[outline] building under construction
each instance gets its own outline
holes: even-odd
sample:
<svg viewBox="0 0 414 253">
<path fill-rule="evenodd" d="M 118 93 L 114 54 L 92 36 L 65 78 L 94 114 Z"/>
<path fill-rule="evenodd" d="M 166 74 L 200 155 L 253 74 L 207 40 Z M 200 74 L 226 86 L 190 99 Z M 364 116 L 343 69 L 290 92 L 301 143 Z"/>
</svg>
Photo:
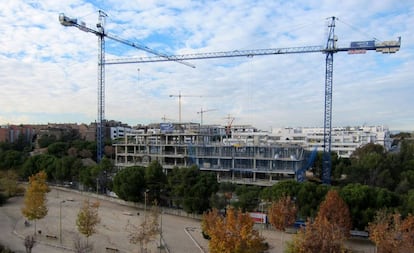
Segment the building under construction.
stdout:
<svg viewBox="0 0 414 253">
<path fill-rule="evenodd" d="M 252 137 L 245 140 L 232 138 L 232 133 L 224 126 L 201 126 L 197 124 L 181 124 L 161 123 L 154 127 L 138 130 L 132 133 L 125 134 L 125 136 L 116 140 L 114 144 L 116 156 L 116 166 L 121 169 L 130 166 L 146 166 L 152 161 L 157 160 L 167 172 L 175 167 L 189 167 L 195 165 L 201 170 L 215 172 L 219 181 L 227 181 L 235 183 L 265 185 L 271 185 L 282 179 L 293 179 L 298 171 L 302 170 L 310 152 L 297 144 L 285 144 L 264 142 L 253 134 L 254 128 L 245 127 L 239 129 L 232 127 L 232 131 L 252 132 Z"/>
</svg>

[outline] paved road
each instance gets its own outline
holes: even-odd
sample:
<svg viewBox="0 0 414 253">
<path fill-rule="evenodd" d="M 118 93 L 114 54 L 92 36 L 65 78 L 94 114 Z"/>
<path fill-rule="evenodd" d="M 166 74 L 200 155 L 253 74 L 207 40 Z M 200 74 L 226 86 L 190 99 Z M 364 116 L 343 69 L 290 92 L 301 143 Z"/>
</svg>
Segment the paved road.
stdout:
<svg viewBox="0 0 414 253">
<path fill-rule="evenodd" d="M 70 252 L 73 247 L 73 243 L 78 233 L 76 227 L 76 217 L 79 210 L 84 199 L 89 197 L 80 193 L 63 191 L 58 192 L 53 189 L 48 195 L 48 216 L 36 222 L 36 230 L 42 230 L 41 235 L 37 235 L 38 244 L 33 249 L 33 253 L 38 252 Z M 94 246 L 94 252 L 108 252 L 107 248 L 111 248 L 116 249 L 120 252 L 140 252 L 140 246 L 129 243 L 128 234 L 126 228 L 128 223 L 139 225 L 144 217 L 144 211 L 135 208 L 121 205 L 112 202 L 100 200 L 99 216 L 101 217 L 101 222 L 97 227 L 97 233 L 90 237 L 89 241 L 93 242 Z M 21 214 L 20 208 L 23 206 L 23 197 L 17 197 L 9 200 L 7 204 L 0 208 L 0 242 L 5 245 L 18 252 L 25 252 L 23 241 L 24 236 L 34 234 L 34 226 L 33 221 L 29 227 L 24 226 L 25 219 Z M 181 252 L 200 252 L 200 246 L 195 243 L 194 238 L 187 233 L 185 228 L 193 228 L 200 229 L 200 222 L 192 219 L 164 214 L 162 218 L 163 232 L 163 241 L 167 246 L 169 251 L 161 250 L 162 253 L 168 252 L 172 253 Z M 159 236 L 154 240 L 146 245 L 148 252 L 160 252 L 159 246 Z M 56 236 L 58 239 L 52 239 L 47 236 Z M 60 241 L 60 231 L 62 232 L 62 244 Z M 60 221 L 62 222 L 62 229 L 60 230 Z M 90 201 L 95 201 L 92 197 Z"/>
<path fill-rule="evenodd" d="M 16 225 L 19 219 L 21 213 L 20 209 L 23 203 L 22 198 L 10 198 L 6 206 L 0 207 L 0 242 L 4 245 L 6 245 L 11 248 L 17 253 L 26 253 L 24 245 L 23 236 L 19 235 L 14 232 Z M 49 252 L 51 253 L 68 252 L 63 250 L 43 244 L 37 244 L 33 249 L 32 253 L 41 252 Z"/>
</svg>

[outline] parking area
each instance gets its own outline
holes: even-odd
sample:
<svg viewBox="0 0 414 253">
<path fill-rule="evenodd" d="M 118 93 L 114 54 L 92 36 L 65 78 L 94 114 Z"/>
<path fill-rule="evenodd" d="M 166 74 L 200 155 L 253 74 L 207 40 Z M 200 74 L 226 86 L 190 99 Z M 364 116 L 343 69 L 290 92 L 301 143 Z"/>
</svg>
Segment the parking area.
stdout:
<svg viewBox="0 0 414 253">
<path fill-rule="evenodd" d="M 77 230 L 76 223 L 77 214 L 82 204 L 84 199 L 89 198 L 91 202 L 96 201 L 93 195 L 86 193 L 52 189 L 48 194 L 48 215 L 35 223 L 31 221 L 29 225 L 20 212 L 16 213 L 15 233 L 21 237 L 34 234 L 36 225 L 36 236 L 38 241 L 42 244 L 49 245 L 64 252 L 72 249 L 76 238 L 80 235 Z M 100 204 L 99 213 L 101 221 L 97 228 L 97 232 L 88 239 L 94 245 L 94 252 L 141 252 L 140 245 L 130 244 L 128 234 L 126 228 L 128 223 L 138 225 L 144 220 L 144 210 L 133 207 L 121 205 L 110 201 L 99 199 Z M 164 214 L 162 218 L 163 237 L 161 243 L 167 246 L 167 249 L 159 248 L 160 240 L 159 235 L 146 245 L 147 252 L 200 252 L 200 245 L 195 243 L 195 239 L 188 234 L 187 228 L 191 228 L 195 231 L 200 229 L 200 223 L 196 220 Z M 13 203 L 16 205 L 23 205 L 22 199 Z"/>
</svg>

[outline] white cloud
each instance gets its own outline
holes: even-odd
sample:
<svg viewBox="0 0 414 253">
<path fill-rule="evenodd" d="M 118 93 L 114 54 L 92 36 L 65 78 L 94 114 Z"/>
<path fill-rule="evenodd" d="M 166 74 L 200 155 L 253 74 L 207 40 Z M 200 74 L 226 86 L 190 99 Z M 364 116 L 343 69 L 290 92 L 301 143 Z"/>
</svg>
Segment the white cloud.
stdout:
<svg viewBox="0 0 414 253">
<path fill-rule="evenodd" d="M 59 12 L 84 20 L 91 28 L 97 23 L 97 10 L 103 8 L 108 15 L 106 29 L 110 33 L 155 49 L 159 51 L 174 54 L 251 49 L 321 45 L 325 44 L 326 18 L 334 15 L 340 17 L 335 26 L 339 46 L 348 46 L 350 41 L 371 39 L 390 40 L 402 36 L 402 49 L 394 55 L 382 55 L 372 52 L 362 55 L 334 54 L 333 125 L 383 124 L 395 129 L 414 130 L 414 118 L 409 109 L 414 107 L 414 103 L 410 95 L 414 93 L 412 68 L 414 59 L 412 26 L 414 22 L 414 4 L 404 1 L 345 1 L 340 3 L 329 1 L 199 1 L 90 1 L 83 0 L 58 1 L 28 1 L 18 0 L 0 2 L 0 83 L 2 91 L 0 95 L 0 123 L 81 122 L 95 122 L 97 111 L 97 37 L 74 28 L 61 26 L 58 21 Z M 251 58 L 228 58 L 192 61 L 196 69 L 172 62 L 106 66 L 106 118 L 123 121 L 134 125 L 139 123 L 160 122 L 162 117 L 178 120 L 178 101 L 169 94 L 202 95 L 202 98 L 182 97 L 182 120 L 200 121 L 200 108 L 216 110 L 205 113 L 204 123 L 225 123 L 228 113 L 236 118 L 235 124 L 252 124 L 263 129 L 287 126 L 323 126 L 325 66 L 325 54 L 299 54 L 294 55 L 258 56 Z M 107 59 L 123 56 L 144 56 L 149 54 L 106 39 Z"/>
</svg>

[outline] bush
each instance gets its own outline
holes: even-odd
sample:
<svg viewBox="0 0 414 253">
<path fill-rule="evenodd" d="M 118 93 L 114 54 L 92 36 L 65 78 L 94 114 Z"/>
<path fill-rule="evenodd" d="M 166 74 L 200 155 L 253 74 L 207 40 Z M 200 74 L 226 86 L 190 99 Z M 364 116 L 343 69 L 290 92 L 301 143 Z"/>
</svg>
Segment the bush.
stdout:
<svg viewBox="0 0 414 253">
<path fill-rule="evenodd" d="M 15 252 L 6 247 L 0 244 L 0 253 L 13 253 Z"/>
</svg>

